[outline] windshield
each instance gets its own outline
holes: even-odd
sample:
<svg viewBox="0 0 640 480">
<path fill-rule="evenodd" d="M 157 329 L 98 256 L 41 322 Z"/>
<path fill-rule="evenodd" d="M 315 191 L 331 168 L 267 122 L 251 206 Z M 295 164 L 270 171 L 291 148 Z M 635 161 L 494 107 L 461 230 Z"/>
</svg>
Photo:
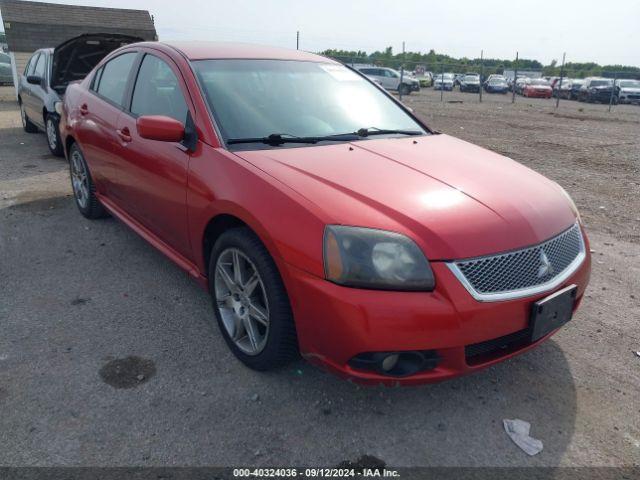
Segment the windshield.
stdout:
<svg viewBox="0 0 640 480">
<path fill-rule="evenodd" d="M 609 86 L 611 86 L 611 80 L 594 80 L 590 82 L 590 87 Z"/>
<path fill-rule="evenodd" d="M 465 81 L 479 81 L 479 78 L 477 76 L 473 75 L 466 75 L 464 78 Z"/>
<path fill-rule="evenodd" d="M 505 80 L 497 78 L 495 78 L 490 80 L 489 79 L 489 84 L 494 85 L 499 85 L 507 83 L 505 81 Z"/>
<path fill-rule="evenodd" d="M 619 86 L 623 88 L 640 88 L 640 81 L 632 80 L 625 80 L 619 82 Z"/>
<path fill-rule="evenodd" d="M 425 132 L 423 128 L 374 85 L 344 66 L 332 63 L 276 60 L 203 60 L 192 62 L 207 101 L 225 140 L 267 137 L 271 135 L 280 135 L 290 137 L 318 137 L 351 133 L 362 129 L 401 130 Z"/>
<path fill-rule="evenodd" d="M 549 85 L 548 81 L 547 81 L 543 79 L 531 79 L 530 82 L 531 85 L 547 86 Z"/>
</svg>

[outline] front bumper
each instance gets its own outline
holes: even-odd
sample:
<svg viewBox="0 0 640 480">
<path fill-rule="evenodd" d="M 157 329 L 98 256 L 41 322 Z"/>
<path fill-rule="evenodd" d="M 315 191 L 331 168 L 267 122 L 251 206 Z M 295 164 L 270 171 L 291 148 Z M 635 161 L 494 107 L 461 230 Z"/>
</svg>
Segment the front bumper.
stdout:
<svg viewBox="0 0 640 480">
<path fill-rule="evenodd" d="M 292 302 L 301 354 L 309 361 L 347 379 L 360 383 L 394 385 L 405 385 L 437 382 L 480 370 L 533 347 L 543 341 L 555 332 L 534 343 L 523 342 L 521 333 L 528 328 L 530 310 L 532 303 L 568 285 L 576 284 L 578 288 L 574 309 L 578 307 L 588 283 L 590 272 L 589 244 L 585 236 L 586 258 L 571 276 L 554 290 L 526 298 L 497 302 L 480 302 L 474 299 L 450 270 L 444 262 L 431 262 L 437 284 L 434 292 L 399 292 L 367 290 L 342 287 L 286 264 L 285 280 Z M 391 377 L 376 372 L 356 370 L 349 365 L 349 360 L 364 352 L 399 352 L 434 350 L 441 359 L 436 368 L 404 377 Z M 516 340 L 499 345 L 503 337 Z M 498 348 L 494 351 L 486 350 L 493 342 Z"/>
</svg>

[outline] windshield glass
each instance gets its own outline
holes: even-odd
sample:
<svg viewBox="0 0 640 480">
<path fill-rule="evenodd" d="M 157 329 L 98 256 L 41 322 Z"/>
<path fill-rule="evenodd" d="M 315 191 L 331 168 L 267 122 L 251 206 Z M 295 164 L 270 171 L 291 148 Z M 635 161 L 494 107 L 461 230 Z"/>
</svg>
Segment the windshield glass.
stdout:
<svg viewBox="0 0 640 480">
<path fill-rule="evenodd" d="M 473 75 L 466 75 L 464 78 L 465 81 L 479 81 L 479 78 L 477 76 Z"/>
<path fill-rule="evenodd" d="M 494 85 L 499 85 L 507 83 L 505 81 L 505 80 L 497 78 L 495 78 L 490 80 L 489 79 L 489 84 Z"/>
<path fill-rule="evenodd" d="M 549 85 L 548 81 L 547 81 L 543 79 L 531 79 L 530 82 L 531 85 L 538 85 L 547 86 Z"/>
<path fill-rule="evenodd" d="M 349 133 L 364 128 L 371 128 L 387 130 L 408 130 L 426 133 L 416 122 L 375 86 L 346 67 L 337 64 L 278 60 L 203 60 L 192 62 L 207 101 L 225 140 L 231 139 L 260 138 L 275 134 L 299 137 L 315 137 Z"/>
<path fill-rule="evenodd" d="M 592 80 L 590 83 L 590 87 L 609 86 L 611 85 L 611 80 Z"/>
<path fill-rule="evenodd" d="M 619 82 L 619 86 L 625 88 L 640 88 L 640 81 L 632 80 L 624 80 Z"/>
</svg>

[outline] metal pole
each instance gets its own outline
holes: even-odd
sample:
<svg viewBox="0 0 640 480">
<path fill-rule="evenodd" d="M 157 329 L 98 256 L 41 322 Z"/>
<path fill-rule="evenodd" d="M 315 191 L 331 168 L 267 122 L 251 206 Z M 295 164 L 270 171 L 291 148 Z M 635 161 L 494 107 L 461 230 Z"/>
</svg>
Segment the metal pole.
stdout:
<svg viewBox="0 0 640 480">
<path fill-rule="evenodd" d="M 444 76 L 443 78 L 444 72 L 444 65 L 442 62 L 441 67 L 441 102 L 443 102 L 444 83 Z"/>
<path fill-rule="evenodd" d="M 560 92 L 563 80 L 564 73 L 564 69 L 566 52 L 564 52 L 563 55 L 561 68 L 559 84 L 557 89 L 556 98 L 556 110 L 559 106 L 560 96 Z"/>
<path fill-rule="evenodd" d="M 296 50 L 299 50 L 299 41 L 300 33 L 298 30 L 296 33 Z"/>
<path fill-rule="evenodd" d="M 615 88 L 615 84 L 617 79 L 617 72 L 614 72 L 614 76 L 613 83 L 610 96 L 609 107 L 608 111 L 611 112 L 611 108 L 612 106 Z"/>
<path fill-rule="evenodd" d="M 399 96 L 400 102 L 402 99 L 403 82 L 404 76 L 404 72 L 405 50 L 405 43 L 403 40 L 402 45 L 402 62 L 400 70 L 400 83 L 398 89 Z"/>
<path fill-rule="evenodd" d="M 517 67 L 518 69 L 518 52 L 516 52 L 516 57 L 514 67 L 514 77 L 512 85 L 512 103 L 516 102 L 515 101 L 516 89 L 517 71 L 518 73 Z"/>
<path fill-rule="evenodd" d="M 481 58 L 480 56 L 481 64 L 480 75 L 479 94 L 479 102 L 482 103 L 482 93 L 483 73 L 483 50 L 481 50 Z"/>
</svg>

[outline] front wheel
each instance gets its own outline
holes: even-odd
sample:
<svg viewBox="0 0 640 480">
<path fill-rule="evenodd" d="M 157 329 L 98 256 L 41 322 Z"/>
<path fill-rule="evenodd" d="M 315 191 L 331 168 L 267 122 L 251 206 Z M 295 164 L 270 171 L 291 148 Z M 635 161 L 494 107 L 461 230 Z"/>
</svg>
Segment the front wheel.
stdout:
<svg viewBox="0 0 640 480">
<path fill-rule="evenodd" d="M 59 134 L 59 121 L 55 116 L 51 115 L 47 115 L 45 125 L 46 123 L 46 128 L 47 140 L 48 146 L 52 154 L 56 156 L 63 156 L 63 150 Z"/>
<path fill-rule="evenodd" d="M 409 95 L 411 91 L 408 85 L 405 84 L 401 84 L 399 87 L 399 93 L 402 95 Z"/>
<path fill-rule="evenodd" d="M 244 227 L 229 230 L 222 234 L 214 244 L 211 254 L 209 268 L 209 287 L 217 322 L 227 345 L 238 359 L 251 369 L 264 371 L 283 366 L 298 355 L 297 338 L 293 316 L 287 294 L 276 264 L 260 240 L 250 229 Z"/>
</svg>

